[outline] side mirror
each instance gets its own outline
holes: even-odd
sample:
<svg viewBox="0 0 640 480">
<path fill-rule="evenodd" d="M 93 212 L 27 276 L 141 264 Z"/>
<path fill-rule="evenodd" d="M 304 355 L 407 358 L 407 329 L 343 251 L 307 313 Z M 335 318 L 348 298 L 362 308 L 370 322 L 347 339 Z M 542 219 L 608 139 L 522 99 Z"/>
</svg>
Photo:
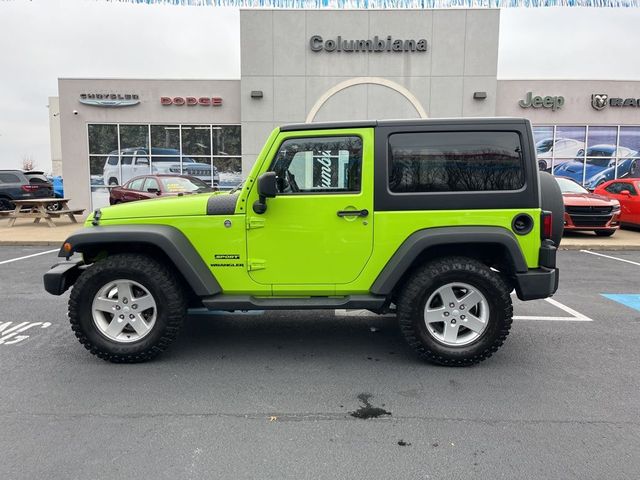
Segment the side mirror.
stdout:
<svg viewBox="0 0 640 480">
<path fill-rule="evenodd" d="M 628 190 L 622 190 L 620 193 L 620 195 L 631 196 L 631 192 Z"/>
<path fill-rule="evenodd" d="M 155 193 L 159 195 L 160 193 L 160 189 L 151 187 L 147 189 L 147 192 L 151 193 Z"/>
<path fill-rule="evenodd" d="M 266 201 L 267 198 L 273 198 L 277 196 L 276 176 L 276 172 L 265 172 L 257 179 L 257 187 L 259 199 L 254 202 L 253 207 L 254 212 L 258 214 L 262 214 L 266 212 L 267 208 Z"/>
</svg>

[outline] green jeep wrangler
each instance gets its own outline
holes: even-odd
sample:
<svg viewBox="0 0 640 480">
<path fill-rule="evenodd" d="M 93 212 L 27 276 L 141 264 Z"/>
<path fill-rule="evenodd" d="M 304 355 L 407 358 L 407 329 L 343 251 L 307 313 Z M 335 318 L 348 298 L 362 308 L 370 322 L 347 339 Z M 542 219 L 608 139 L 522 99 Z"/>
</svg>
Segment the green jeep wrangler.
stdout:
<svg viewBox="0 0 640 480">
<path fill-rule="evenodd" d="M 77 338 L 92 353 L 111 362 L 138 362 L 154 358 L 174 341 L 191 306 L 218 311 L 288 309 L 365 309 L 378 313 L 395 312 L 404 337 L 423 359 L 442 365 L 469 366 L 490 357 L 503 343 L 512 324 L 512 290 L 523 300 L 546 298 L 557 290 L 556 248 L 561 239 L 564 210 L 560 191 L 552 176 L 538 171 L 530 122 L 521 118 L 373 121 L 287 125 L 273 130 L 244 183 L 231 191 L 144 201 L 98 209 L 87 219 L 86 227 L 68 238 L 58 256 L 67 258 L 44 275 L 45 290 L 59 296 L 73 285 L 69 300 L 69 319 Z"/>
</svg>

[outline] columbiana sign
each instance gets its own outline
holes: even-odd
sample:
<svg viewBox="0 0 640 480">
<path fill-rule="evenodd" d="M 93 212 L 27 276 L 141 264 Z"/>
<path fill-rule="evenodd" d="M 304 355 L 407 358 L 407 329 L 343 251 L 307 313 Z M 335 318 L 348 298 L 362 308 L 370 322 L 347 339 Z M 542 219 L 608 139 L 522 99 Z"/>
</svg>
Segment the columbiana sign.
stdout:
<svg viewBox="0 0 640 480">
<path fill-rule="evenodd" d="M 427 39 L 410 39 L 408 40 L 394 39 L 390 35 L 385 38 L 376 36 L 372 39 L 364 40 L 346 40 L 339 36 L 335 39 L 325 39 L 319 35 L 312 35 L 309 41 L 310 48 L 314 52 L 326 51 L 327 52 L 427 52 Z"/>
</svg>

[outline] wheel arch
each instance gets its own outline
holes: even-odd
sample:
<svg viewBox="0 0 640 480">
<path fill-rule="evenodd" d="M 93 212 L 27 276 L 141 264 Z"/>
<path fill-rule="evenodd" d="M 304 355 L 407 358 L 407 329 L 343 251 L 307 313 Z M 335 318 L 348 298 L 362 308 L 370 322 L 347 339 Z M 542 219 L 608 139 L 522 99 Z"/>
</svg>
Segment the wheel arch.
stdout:
<svg viewBox="0 0 640 480">
<path fill-rule="evenodd" d="M 82 253 L 85 262 L 89 263 L 102 255 L 112 255 L 118 253 L 132 252 L 143 253 L 170 262 L 196 297 L 211 296 L 222 292 L 222 288 L 196 249 L 182 232 L 174 227 L 165 225 L 122 225 L 120 226 L 105 226 L 87 227 L 71 235 L 65 242 L 71 245 L 71 249 L 68 253 L 64 248 L 60 249 L 58 256 L 63 257 L 70 257 L 74 252 Z"/>
<path fill-rule="evenodd" d="M 506 277 L 513 277 L 517 273 L 527 272 L 528 268 L 520 247 L 513 233 L 503 227 L 444 227 L 419 230 L 408 237 L 401 245 L 387 263 L 370 288 L 371 293 L 377 295 L 391 295 L 403 282 L 407 274 L 417 267 L 432 259 L 444 256 L 457 255 L 467 256 L 484 262 L 493 261 L 500 263 Z"/>
</svg>

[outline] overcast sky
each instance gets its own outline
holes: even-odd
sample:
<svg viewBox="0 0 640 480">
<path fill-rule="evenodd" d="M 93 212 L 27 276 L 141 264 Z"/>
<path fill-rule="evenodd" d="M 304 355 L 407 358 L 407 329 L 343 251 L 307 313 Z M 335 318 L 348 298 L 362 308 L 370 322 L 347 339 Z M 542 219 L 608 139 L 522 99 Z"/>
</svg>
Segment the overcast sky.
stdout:
<svg viewBox="0 0 640 480">
<path fill-rule="evenodd" d="M 87 0 L 16 0 L 0 3 L 0 168 L 20 168 L 23 156 L 31 156 L 39 169 L 50 169 L 49 133 L 47 103 L 48 96 L 57 96 L 57 77 L 199 78 L 240 78 L 239 11 L 233 8 L 183 7 L 164 5 L 140 5 Z M 640 9 L 518 8 L 502 10 L 498 78 L 640 79 Z"/>
</svg>

